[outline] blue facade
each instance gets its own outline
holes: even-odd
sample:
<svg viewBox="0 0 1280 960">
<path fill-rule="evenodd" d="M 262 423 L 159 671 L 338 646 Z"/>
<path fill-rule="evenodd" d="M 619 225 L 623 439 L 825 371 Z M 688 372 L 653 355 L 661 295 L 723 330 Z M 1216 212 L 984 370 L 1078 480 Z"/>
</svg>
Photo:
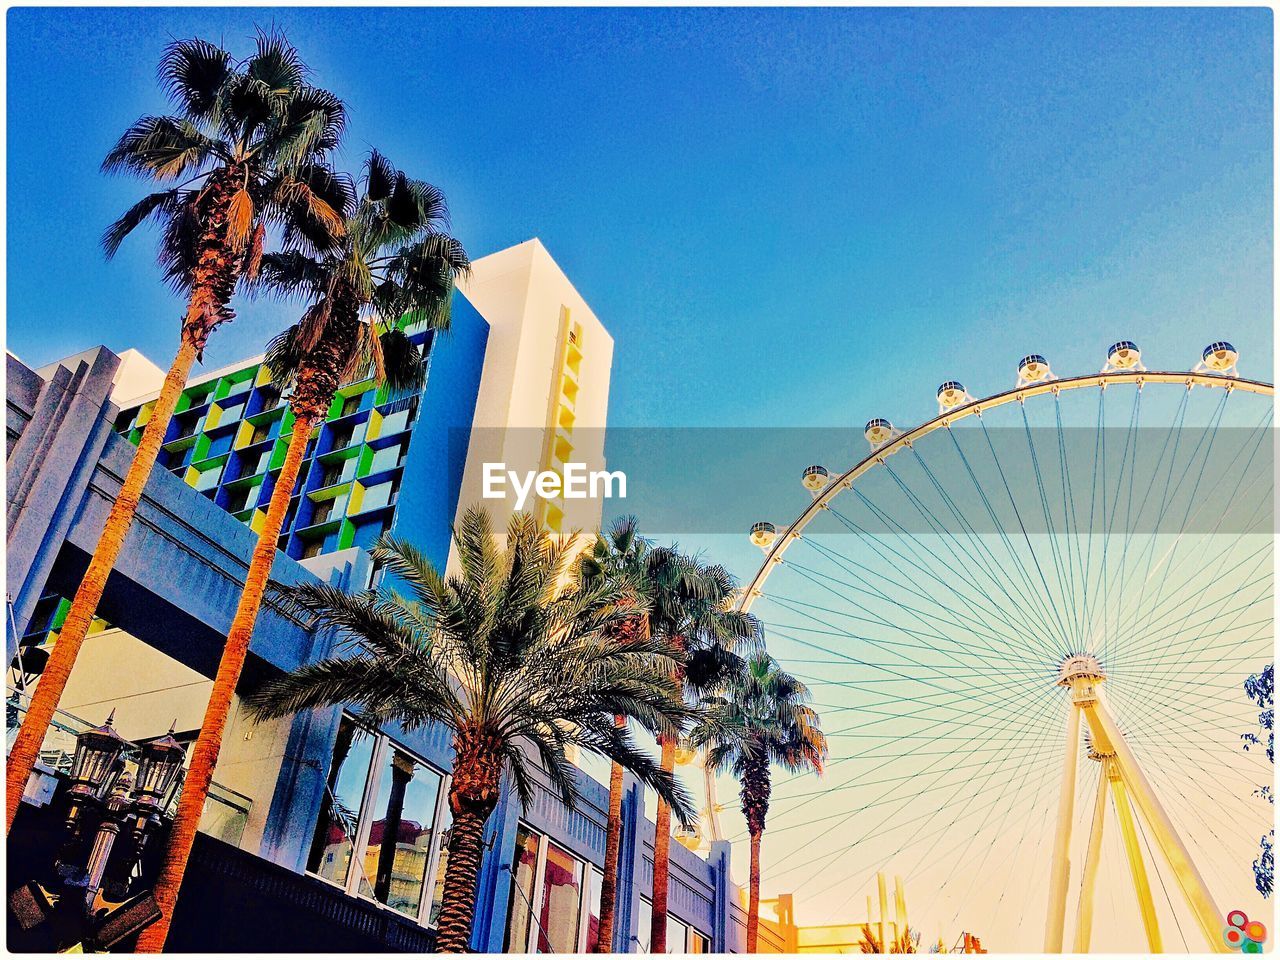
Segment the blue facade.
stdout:
<svg viewBox="0 0 1280 960">
<path fill-rule="evenodd" d="M 9 636 L 10 650 L 26 629 L 41 596 L 72 593 L 134 450 L 114 429 L 119 415 L 107 397 L 118 359 L 102 348 L 68 367 L 58 367 L 46 381 L 9 357 L 6 420 L 8 435 L 8 580 L 17 632 Z M 213 676 L 257 535 L 214 501 L 165 470 L 152 476 L 100 609 L 105 618 L 155 649 L 205 675 Z M 459 444 L 474 410 L 487 328 L 481 316 L 460 300 L 451 338 L 432 350 L 432 372 L 404 469 L 404 493 L 397 508 L 396 532 L 423 545 L 437 563 L 444 565 L 466 449 Z M 484 952 L 504 950 L 513 906 L 523 909 L 512 889 L 519 831 L 535 830 L 547 845 L 584 866 L 586 875 L 603 864 L 608 789 L 580 773 L 583 800 L 571 811 L 543 781 L 526 811 L 507 789 L 486 831 L 490 849 L 480 876 L 473 947 Z M 246 852 L 268 862 L 262 870 L 304 875 L 324 803 L 342 711 L 335 709 L 298 715 L 289 726 L 278 775 L 254 801 L 269 806 L 264 835 Z M 740 950 L 742 912 L 728 874 L 728 845 L 718 844 L 707 861 L 673 842 L 671 912 L 680 922 L 705 937 L 714 951 Z M 636 951 L 649 937 L 640 916 L 652 882 L 653 824 L 644 819 L 641 787 L 627 779 L 615 951 Z M 331 637 L 315 633 L 269 597 L 259 619 L 246 668 L 246 684 L 329 654 Z M 348 589 L 368 583 L 371 563 L 359 545 L 301 562 L 279 553 L 271 575 L 281 584 L 321 578 Z M 396 750 L 405 750 L 446 781 L 453 757 L 447 735 L 439 728 L 411 733 L 390 726 L 376 732 Z M 315 889 L 304 901 L 348 896 L 332 884 L 307 879 Z M 218 950 L 220 918 L 212 918 L 205 949 Z M 306 925 L 301 912 L 280 917 L 278 922 Z"/>
</svg>

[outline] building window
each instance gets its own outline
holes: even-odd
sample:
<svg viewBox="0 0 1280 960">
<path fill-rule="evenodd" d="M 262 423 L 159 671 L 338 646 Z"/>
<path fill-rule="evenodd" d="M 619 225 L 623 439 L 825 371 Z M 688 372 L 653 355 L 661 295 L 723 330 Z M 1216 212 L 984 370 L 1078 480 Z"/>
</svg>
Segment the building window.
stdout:
<svg viewBox="0 0 1280 960">
<path fill-rule="evenodd" d="M 585 934 L 586 938 L 584 953 L 595 953 L 599 942 L 601 900 L 604 875 L 602 871 L 593 867 L 589 872 L 589 880 L 590 884 L 588 892 L 586 926 Z"/>
<path fill-rule="evenodd" d="M 433 921 L 440 911 L 437 903 L 428 915 L 426 894 L 430 880 L 435 891 L 441 886 L 443 869 L 432 871 L 433 860 L 440 859 L 441 833 L 436 824 L 444 821 L 444 776 L 389 740 L 386 736 L 373 733 L 345 714 L 340 723 L 327 785 L 325 806 L 318 823 L 308 862 L 308 871 L 343 887 L 349 893 L 377 901 L 421 922 Z"/>
<path fill-rule="evenodd" d="M 542 877 L 542 888 L 537 949 L 538 953 L 571 953 L 577 949 L 582 900 L 584 863 L 554 845 L 548 845 Z"/>
<path fill-rule="evenodd" d="M 379 449 L 374 453 L 370 467 L 370 474 L 393 468 L 399 465 L 404 444 L 397 444 Z"/>
<path fill-rule="evenodd" d="M 398 491 L 399 481 L 387 481 L 366 488 L 360 503 L 361 511 L 376 509 L 389 505 Z"/>
<path fill-rule="evenodd" d="M 706 953 L 710 952 L 710 938 L 682 920 L 668 913 L 667 922 L 667 953 L 685 954 Z M 642 897 L 639 909 L 636 950 L 643 953 L 650 952 L 649 948 L 652 920 L 652 910 L 651 901 Z"/>
<path fill-rule="evenodd" d="M 522 824 L 518 829 L 512 870 L 513 882 L 509 896 L 506 953 L 571 953 L 592 949 L 598 935 L 599 904 L 603 873 Z M 589 895 L 584 905 L 584 885 L 590 883 Z"/>
<path fill-rule="evenodd" d="M 258 487 L 254 486 L 252 487 L 246 487 L 231 491 L 228 495 L 227 508 L 228 512 L 234 513 L 238 513 L 246 509 L 249 505 L 250 495 L 256 493 Z"/>
<path fill-rule="evenodd" d="M 330 450 L 337 451 L 349 446 L 353 440 L 353 426 L 341 426 L 333 429 Z"/>
<path fill-rule="evenodd" d="M 359 411 L 363 394 L 356 394 L 356 395 L 345 398 L 339 416 L 344 417 L 350 415 Z"/>
<path fill-rule="evenodd" d="M 192 485 L 198 490 L 202 491 L 206 491 L 216 487 L 221 477 L 223 466 L 218 464 L 218 466 L 199 472 Z"/>
<path fill-rule="evenodd" d="M 541 837 L 526 827 L 522 826 L 518 829 L 512 868 L 513 879 L 509 901 L 507 934 L 504 952 L 511 953 L 526 952 L 532 919 L 534 887 L 537 876 L 536 871 Z"/>
<path fill-rule="evenodd" d="M 271 422 L 255 425 L 250 441 L 250 445 L 260 443 L 269 439 L 271 432 Z M 269 456 L 269 453 L 265 456 Z"/>
</svg>

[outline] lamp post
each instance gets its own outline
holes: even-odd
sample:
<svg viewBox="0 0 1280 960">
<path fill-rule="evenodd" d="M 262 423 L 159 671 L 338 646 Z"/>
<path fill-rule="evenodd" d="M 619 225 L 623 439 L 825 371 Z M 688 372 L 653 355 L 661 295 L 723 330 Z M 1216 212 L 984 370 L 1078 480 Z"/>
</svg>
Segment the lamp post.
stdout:
<svg viewBox="0 0 1280 960">
<path fill-rule="evenodd" d="M 10 896 L 10 908 L 22 929 L 29 931 L 51 919 L 55 938 L 63 948 L 78 943 L 105 950 L 160 916 L 149 890 L 133 890 L 147 840 L 162 828 L 165 811 L 181 779 L 186 749 L 173 735 L 173 725 L 165 736 L 139 746 L 126 740 L 113 728 L 114 710 L 102 725 L 79 733 L 68 778 L 67 809 L 64 825 L 67 837 L 52 865 L 61 882 L 52 890 L 32 881 Z M 136 772 L 126 771 L 127 756 L 135 759 Z"/>
</svg>

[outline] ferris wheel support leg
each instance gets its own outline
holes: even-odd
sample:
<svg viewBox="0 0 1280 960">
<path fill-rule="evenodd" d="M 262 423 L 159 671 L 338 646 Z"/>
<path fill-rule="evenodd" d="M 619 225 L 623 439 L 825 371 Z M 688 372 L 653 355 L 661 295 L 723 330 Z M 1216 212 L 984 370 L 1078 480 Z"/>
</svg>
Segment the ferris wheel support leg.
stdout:
<svg viewBox="0 0 1280 960">
<path fill-rule="evenodd" d="M 1062 953 L 1065 917 L 1070 870 L 1069 850 L 1080 742 L 1080 708 L 1073 703 L 1069 708 L 1057 824 L 1051 866 L 1050 890 L 1044 944 L 1044 953 Z"/>
<path fill-rule="evenodd" d="M 1150 951 L 1154 954 L 1163 953 L 1162 941 L 1149 883 L 1136 830 L 1131 806 L 1123 780 L 1113 761 L 1106 761 L 1106 778 L 1110 783 L 1116 807 L 1117 817 L 1124 845 Z"/>
<path fill-rule="evenodd" d="M 1087 718 L 1095 736 L 1111 744 L 1123 783 L 1131 791 L 1138 810 L 1149 827 L 1179 883 L 1189 907 L 1195 915 L 1210 952 L 1229 952 L 1221 937 L 1224 921 L 1201 875 L 1168 815 L 1142 771 L 1135 756 L 1103 704 L 1096 700 L 1086 706 Z"/>
<path fill-rule="evenodd" d="M 1089 843 L 1083 869 L 1083 879 L 1077 917 L 1074 953 L 1089 953 L 1092 929 L 1094 894 L 1099 866 L 1108 793 L 1107 763 L 1104 759 L 1100 773 Z"/>
</svg>

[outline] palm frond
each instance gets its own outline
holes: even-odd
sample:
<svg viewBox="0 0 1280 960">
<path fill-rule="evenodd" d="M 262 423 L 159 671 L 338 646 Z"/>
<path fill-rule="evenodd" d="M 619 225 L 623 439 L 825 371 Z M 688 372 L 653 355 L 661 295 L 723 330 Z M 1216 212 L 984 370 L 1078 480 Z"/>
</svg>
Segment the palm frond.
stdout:
<svg viewBox="0 0 1280 960">
<path fill-rule="evenodd" d="M 210 120 L 218 107 L 220 92 L 232 74 L 230 53 L 215 44 L 197 38 L 174 41 L 166 48 L 159 65 L 158 78 L 161 86 L 185 117 L 194 121 Z"/>
</svg>

